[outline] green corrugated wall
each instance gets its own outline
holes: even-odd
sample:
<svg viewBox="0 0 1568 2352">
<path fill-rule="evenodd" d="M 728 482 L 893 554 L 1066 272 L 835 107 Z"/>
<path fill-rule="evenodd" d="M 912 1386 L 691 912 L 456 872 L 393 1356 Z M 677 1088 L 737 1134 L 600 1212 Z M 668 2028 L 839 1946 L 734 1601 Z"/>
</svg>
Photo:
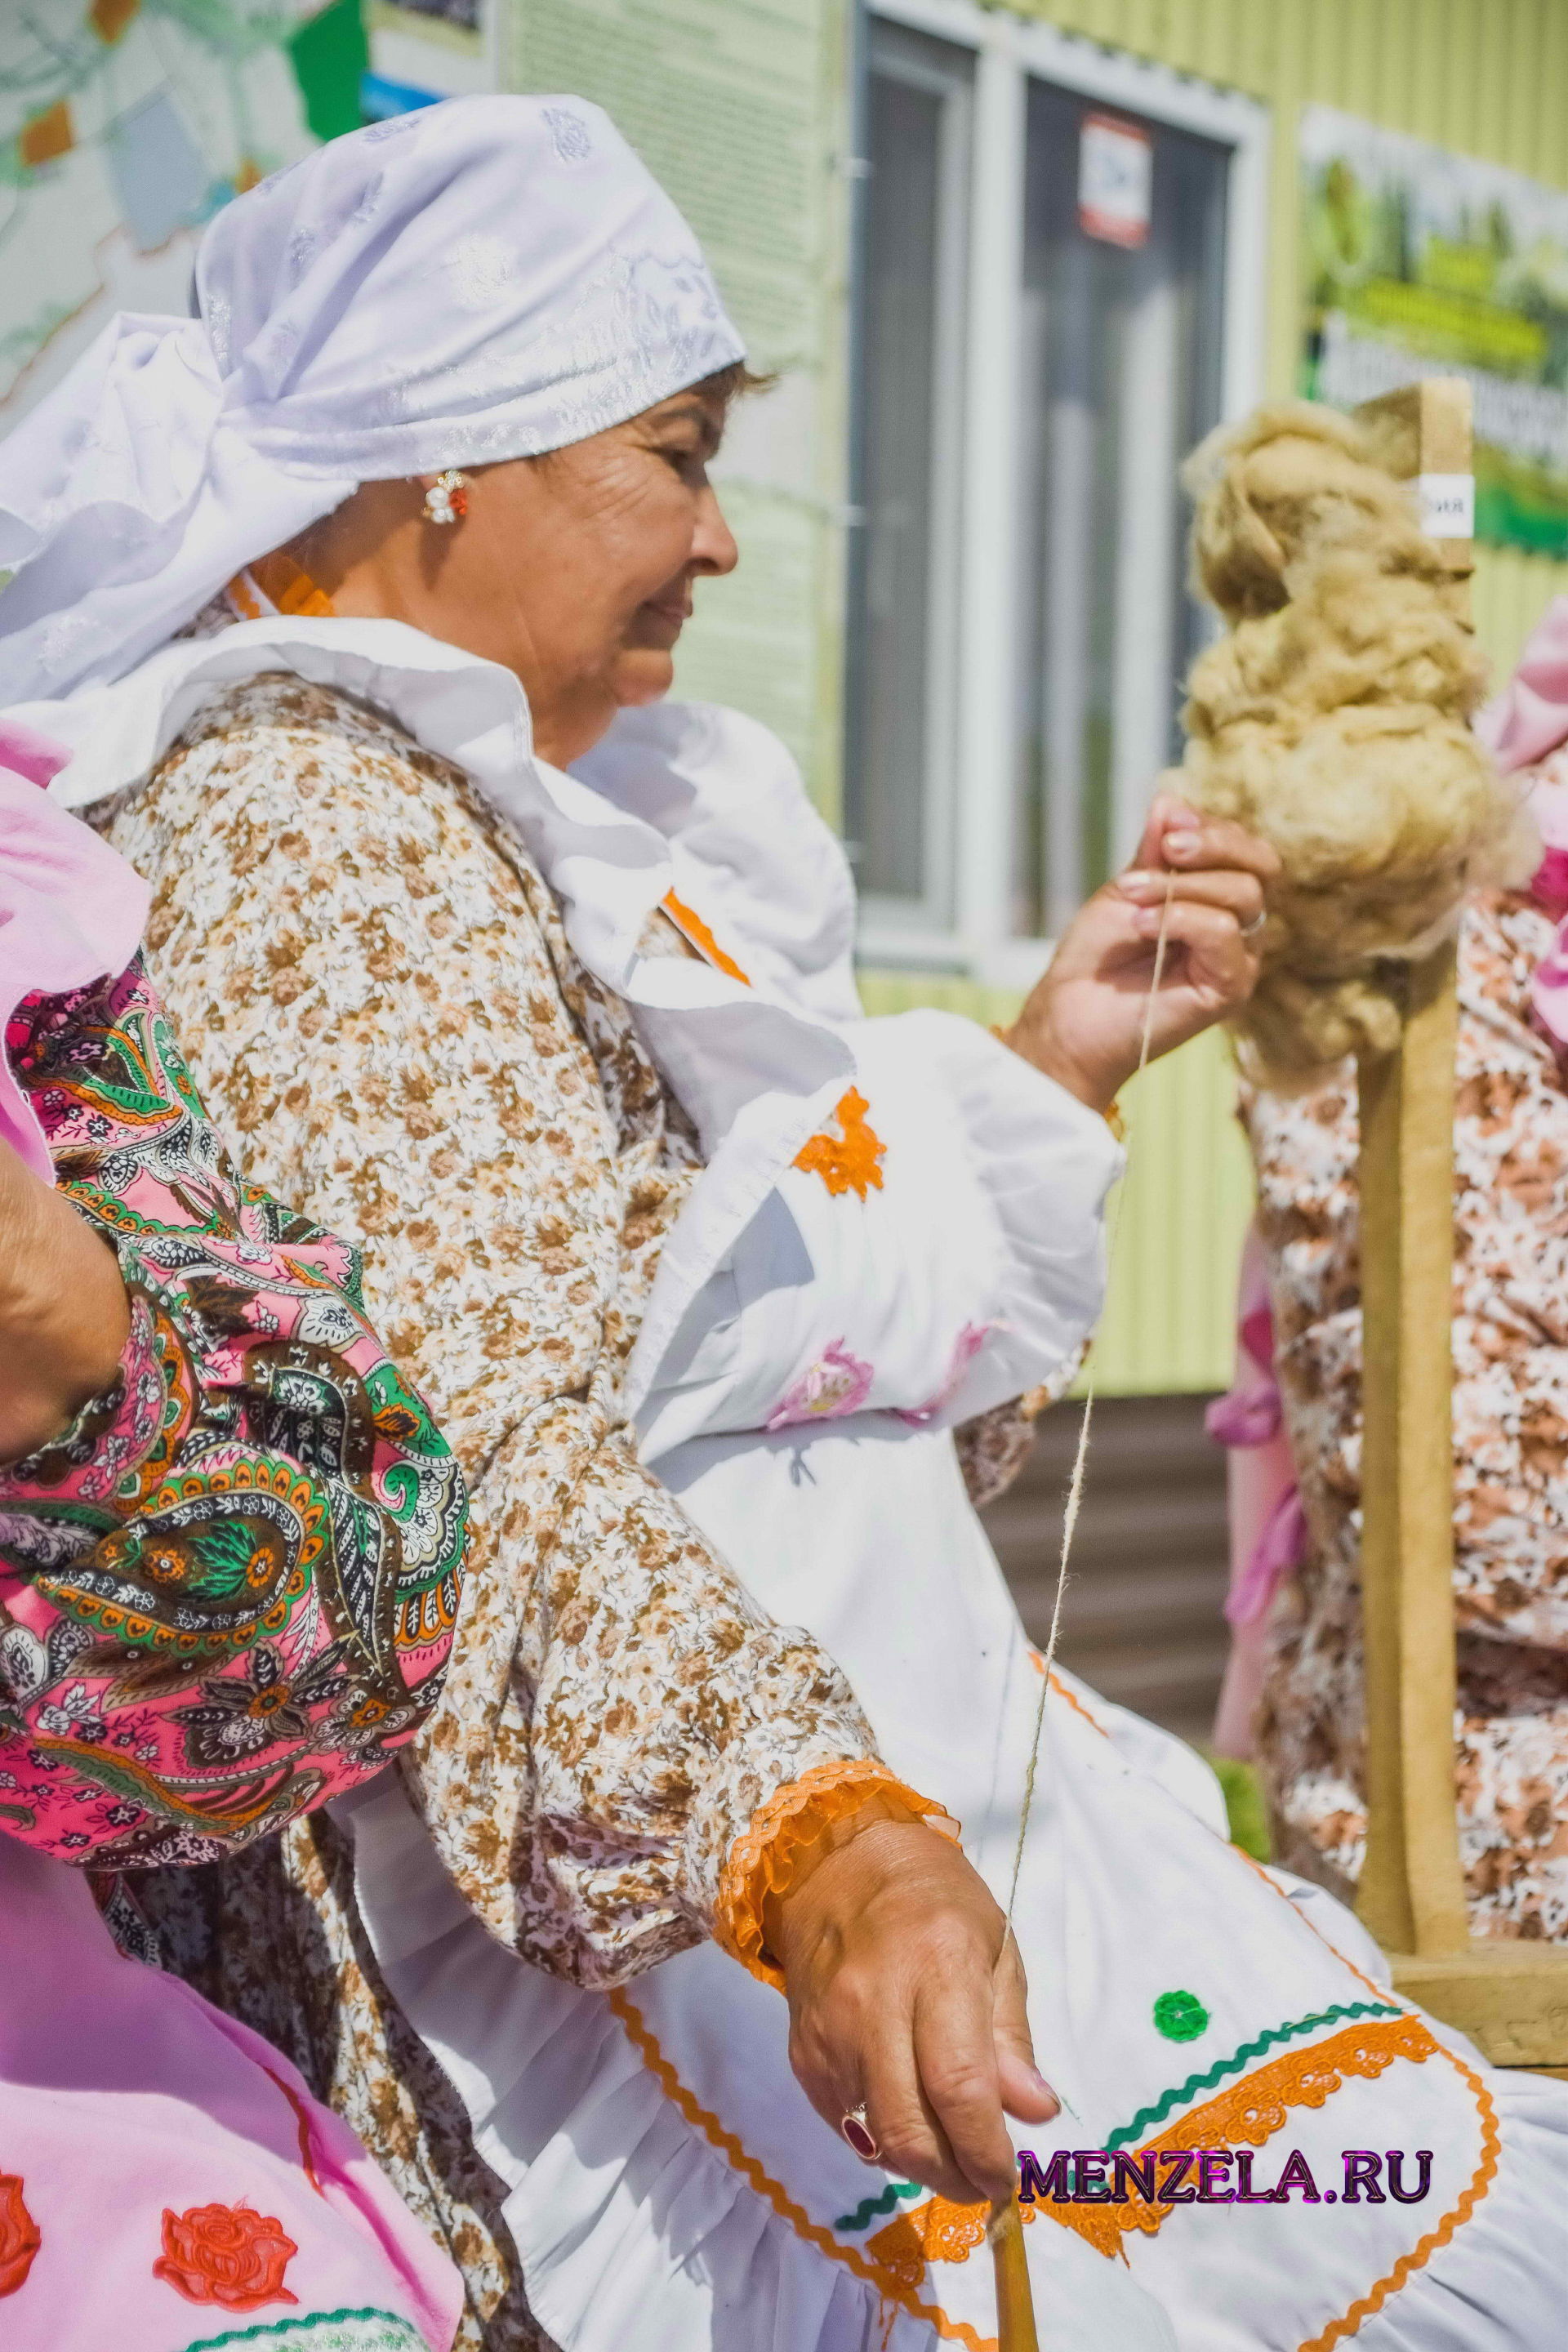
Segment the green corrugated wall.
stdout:
<svg viewBox="0 0 1568 2352">
<path fill-rule="evenodd" d="M 1273 173 L 1267 372 L 1271 392 L 1293 389 L 1298 334 L 1296 114 L 1301 105 L 1319 102 L 1522 171 L 1553 185 L 1568 185 L 1568 0 L 1016 0 L 1016 12 L 1258 98 L 1271 109 Z M 1106 1392 L 1151 1392 L 1217 1388 L 1230 1378 L 1230 1297 L 1250 1193 L 1247 1160 L 1231 1113 L 1232 1085 L 1223 1043 L 1206 1038 L 1157 1066 L 1126 1097 L 1133 1156 L 1107 1314 L 1097 1342 L 1098 1382 Z M 1476 577 L 1477 629 L 1500 676 L 1551 595 L 1568 590 L 1568 567 L 1510 551 L 1481 550 Z M 933 1001 L 993 1020 L 1003 1007 L 994 993 L 889 973 L 868 973 L 865 992 L 874 1011 Z"/>
</svg>

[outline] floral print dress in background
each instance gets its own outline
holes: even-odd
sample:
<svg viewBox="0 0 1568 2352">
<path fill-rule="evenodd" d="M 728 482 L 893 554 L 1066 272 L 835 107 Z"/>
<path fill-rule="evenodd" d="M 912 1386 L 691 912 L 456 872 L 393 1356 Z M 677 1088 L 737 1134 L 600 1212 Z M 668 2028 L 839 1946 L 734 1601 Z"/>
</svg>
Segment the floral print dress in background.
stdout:
<svg viewBox="0 0 1568 2352">
<path fill-rule="evenodd" d="M 1557 936 L 1553 918 L 1527 896 L 1491 894 L 1468 908 L 1460 935 L 1453 1318 L 1456 1591 L 1458 1633 L 1458 1780 L 1461 1852 L 1474 1926 L 1479 1934 L 1568 1940 L 1568 1091 L 1553 1045 L 1531 1015 L 1531 983 Z M 1244 1112 L 1258 1172 L 1260 1233 L 1268 1257 L 1279 1380 L 1307 1519 L 1308 1556 L 1275 1605 L 1257 1745 L 1283 1862 L 1345 1895 L 1354 1889 L 1364 1840 L 1359 1563 L 1361 1334 L 1355 1080 L 1349 1070 L 1327 1087 L 1296 1099 L 1252 1093 Z"/>
</svg>

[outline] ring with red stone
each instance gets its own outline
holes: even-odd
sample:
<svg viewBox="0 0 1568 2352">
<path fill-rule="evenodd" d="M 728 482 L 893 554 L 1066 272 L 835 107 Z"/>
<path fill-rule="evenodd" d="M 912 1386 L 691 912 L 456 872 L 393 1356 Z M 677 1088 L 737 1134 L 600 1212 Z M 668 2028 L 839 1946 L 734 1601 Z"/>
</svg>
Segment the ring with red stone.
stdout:
<svg viewBox="0 0 1568 2352">
<path fill-rule="evenodd" d="M 866 2106 L 862 2104 L 847 2111 L 841 2119 L 840 2131 L 847 2143 L 858 2157 L 868 2162 L 875 2162 L 879 2155 L 879 2146 L 868 2127 Z"/>
</svg>

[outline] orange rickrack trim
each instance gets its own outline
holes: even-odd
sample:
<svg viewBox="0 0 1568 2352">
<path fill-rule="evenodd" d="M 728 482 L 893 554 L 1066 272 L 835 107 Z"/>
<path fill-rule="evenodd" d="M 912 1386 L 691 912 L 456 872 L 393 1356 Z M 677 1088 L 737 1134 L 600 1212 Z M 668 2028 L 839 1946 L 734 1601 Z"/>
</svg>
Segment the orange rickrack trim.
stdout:
<svg viewBox="0 0 1568 2352">
<path fill-rule="evenodd" d="M 1500 2146 L 1495 2105 L 1481 2078 L 1451 2050 L 1436 2042 L 1435 2052 L 1455 2067 L 1475 2096 L 1482 2125 L 1482 2156 L 1474 2176 L 1449 2213 L 1355 2304 L 1322 2333 L 1301 2346 L 1299 2352 L 1323 2352 L 1358 2329 L 1363 2319 L 1371 2315 L 1447 2242 L 1460 2224 L 1468 2220 L 1497 2173 Z M 1390 1994 L 1336 1949 L 1307 1916 L 1291 1903 L 1292 1912 L 1357 1980 L 1381 2000 Z M 1280 1900 L 1289 1903 L 1290 1899 L 1256 1859 L 1235 1847 L 1243 1861 Z"/>
<path fill-rule="evenodd" d="M 1474 2176 L 1454 2206 L 1425 2237 L 1339 2319 L 1300 2348 L 1300 2352 L 1330 2352 L 1330 2347 L 1358 2331 L 1363 2321 L 1375 2314 L 1393 2293 L 1405 2286 L 1410 2276 L 1451 2240 L 1458 2225 L 1468 2220 L 1495 2176 L 1500 2159 L 1500 2143 L 1496 2107 L 1482 2080 L 1457 2053 L 1438 2043 L 1436 2051 L 1457 2069 L 1476 2098 L 1482 2120 L 1482 2156 Z"/>
<path fill-rule="evenodd" d="M 832 1196 L 853 1191 L 863 1202 L 869 1189 L 883 1189 L 881 1164 L 887 1148 L 865 1120 L 869 1103 L 853 1086 L 839 1100 L 834 1113 L 843 1132 L 837 1139 L 824 1130 L 813 1135 L 796 1156 L 793 1165 L 805 1172 L 819 1175 Z"/>
<path fill-rule="evenodd" d="M 768 1896 L 789 1886 L 805 1851 L 879 1798 L 889 1818 L 923 1820 L 956 1837 L 959 1828 L 943 1807 L 909 1789 L 876 1758 L 835 1760 L 813 1767 L 763 1804 L 731 1847 L 721 1874 L 715 1909 L 715 1939 L 756 1978 L 783 1991 L 784 1976 L 766 1948 L 763 1912 Z"/>
<path fill-rule="evenodd" d="M 997 2338 L 981 2336 L 967 2322 L 953 2320 L 938 2306 L 921 2299 L 905 2281 L 872 2263 L 862 2250 L 839 2244 L 828 2231 L 814 2222 L 717 2117 L 702 2107 L 680 2079 L 626 1993 L 618 1988 L 608 1992 L 607 2002 L 644 2062 L 677 2110 L 722 2154 L 748 2183 L 798 2235 L 874 2288 L 882 2297 L 932 2326 L 941 2338 L 964 2346 L 967 2352 L 999 2352 Z"/>
<path fill-rule="evenodd" d="M 707 923 L 670 889 L 661 902 L 663 910 L 690 944 L 708 961 L 726 975 L 747 986 L 752 985 L 749 976 L 734 960 L 720 947 Z"/>
<path fill-rule="evenodd" d="M 1288 2051 L 1142 2145 L 1132 2161 L 1146 2160 L 1169 2151 L 1241 2146 L 1260 2147 L 1283 2126 L 1292 2107 L 1321 2108 L 1348 2074 L 1375 2080 L 1398 2058 L 1422 2063 L 1438 2053 L 1440 2045 L 1420 2019 L 1405 2016 L 1365 2021 L 1308 2048 Z M 1176 2207 L 1146 2200 L 1131 2182 L 1123 2204 L 1059 2204 L 1052 2200 L 1036 2209 L 1074 2231 L 1107 2257 L 1121 2253 L 1122 2236 L 1135 2230 L 1151 2236 L 1158 2231 Z"/>
<path fill-rule="evenodd" d="M 1102 1737 L 1110 1737 L 1105 1728 L 1081 1703 L 1071 1690 L 1052 1672 L 1049 1676 L 1049 1688 L 1066 1703 Z M 1037 1673 L 1046 1671 L 1043 1654 L 1030 1645 L 1028 1655 Z"/>
</svg>

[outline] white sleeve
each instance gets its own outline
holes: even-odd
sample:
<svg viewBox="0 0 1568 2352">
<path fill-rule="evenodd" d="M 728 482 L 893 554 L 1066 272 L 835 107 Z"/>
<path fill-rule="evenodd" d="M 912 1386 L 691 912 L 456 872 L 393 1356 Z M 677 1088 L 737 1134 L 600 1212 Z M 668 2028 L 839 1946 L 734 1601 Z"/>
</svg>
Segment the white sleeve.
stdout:
<svg viewBox="0 0 1568 2352">
<path fill-rule="evenodd" d="M 928 1013 L 896 1017 L 911 1024 L 911 1037 L 900 1049 L 911 1052 L 931 1076 L 940 1076 L 965 1147 L 976 1192 L 994 1225 L 1001 1251 L 994 1274 L 994 1327 L 935 1418 L 949 1426 L 1048 1381 L 1075 1357 L 1102 1310 L 1105 1283 L 1104 1213 L 1107 1196 L 1122 1166 L 1122 1153 L 1106 1120 L 984 1028 L 953 1015 Z"/>
<path fill-rule="evenodd" d="M 1107 1123 L 973 1023 L 941 1012 L 920 1011 L 850 1024 L 842 1031 L 855 1055 L 855 1083 L 815 1143 L 776 1173 L 770 1192 L 695 1296 L 647 1394 L 638 1418 L 646 1459 L 697 1435 L 787 1428 L 858 1412 L 890 1412 L 921 1425 L 951 1425 L 1052 1378 L 1075 1356 L 1100 1308 L 1104 1285 L 1103 1205 L 1121 1158 Z"/>
</svg>

